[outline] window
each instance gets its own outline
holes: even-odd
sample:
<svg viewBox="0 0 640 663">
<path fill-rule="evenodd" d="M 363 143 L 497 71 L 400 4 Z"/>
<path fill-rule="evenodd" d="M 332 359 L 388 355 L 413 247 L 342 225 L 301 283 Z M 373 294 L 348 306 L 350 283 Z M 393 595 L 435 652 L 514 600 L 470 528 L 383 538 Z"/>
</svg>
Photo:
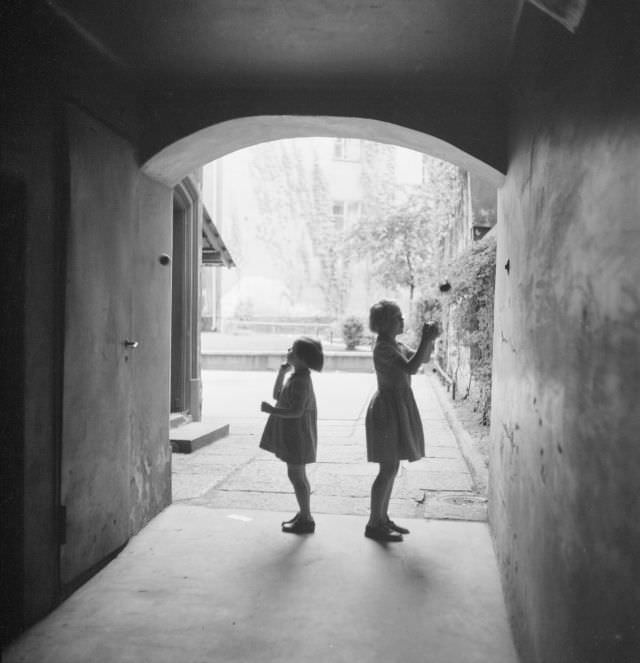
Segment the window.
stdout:
<svg viewBox="0 0 640 663">
<path fill-rule="evenodd" d="M 360 201 L 334 201 L 332 205 L 332 215 L 335 226 L 339 230 L 350 227 L 359 220 L 361 212 L 361 205 Z"/>
<path fill-rule="evenodd" d="M 360 161 L 360 140 L 356 139 L 336 138 L 334 142 L 334 159 L 338 160 L 355 161 Z"/>
</svg>

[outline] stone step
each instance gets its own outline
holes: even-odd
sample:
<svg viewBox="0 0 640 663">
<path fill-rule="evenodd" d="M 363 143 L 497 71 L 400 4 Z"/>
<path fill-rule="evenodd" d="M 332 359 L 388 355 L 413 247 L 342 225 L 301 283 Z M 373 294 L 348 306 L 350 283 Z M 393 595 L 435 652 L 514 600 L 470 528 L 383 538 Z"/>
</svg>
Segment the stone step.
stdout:
<svg viewBox="0 0 640 663">
<path fill-rule="evenodd" d="M 179 412 L 175 412 L 170 414 L 170 428 L 173 429 L 184 425 L 192 421 L 191 416 L 187 414 Z"/>
<path fill-rule="evenodd" d="M 172 452 L 177 453 L 190 453 L 228 435 L 229 433 L 229 424 L 216 424 L 200 422 L 191 422 L 170 430 L 170 440 Z"/>
</svg>

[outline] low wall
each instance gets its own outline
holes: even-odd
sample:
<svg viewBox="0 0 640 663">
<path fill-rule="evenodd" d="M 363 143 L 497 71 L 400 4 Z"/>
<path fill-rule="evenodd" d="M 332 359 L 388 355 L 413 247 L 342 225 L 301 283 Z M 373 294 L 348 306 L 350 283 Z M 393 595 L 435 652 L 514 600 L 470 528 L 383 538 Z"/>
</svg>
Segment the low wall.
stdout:
<svg viewBox="0 0 640 663">
<path fill-rule="evenodd" d="M 201 354 L 201 364 L 203 370 L 245 370 L 250 371 L 277 370 L 283 359 L 282 353 L 270 352 L 225 351 L 223 352 L 210 352 Z M 371 352 L 348 352 L 324 352 L 324 371 L 364 372 L 369 373 L 373 372 L 373 364 Z"/>
</svg>

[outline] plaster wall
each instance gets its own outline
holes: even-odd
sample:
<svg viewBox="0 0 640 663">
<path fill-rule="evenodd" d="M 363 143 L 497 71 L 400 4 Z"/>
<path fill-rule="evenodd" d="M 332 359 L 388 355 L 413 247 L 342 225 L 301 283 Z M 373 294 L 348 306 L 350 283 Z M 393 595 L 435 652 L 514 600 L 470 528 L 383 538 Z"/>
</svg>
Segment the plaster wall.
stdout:
<svg viewBox="0 0 640 663">
<path fill-rule="evenodd" d="M 523 12 L 514 62 L 509 170 L 500 195 L 495 324 L 490 515 L 505 590 L 523 663 L 575 663 L 633 661 L 640 659 L 640 588 L 640 504 L 638 497 L 640 463 L 638 394 L 640 390 L 640 190 L 638 183 L 640 164 L 640 46 L 637 35 L 640 16 L 637 4 L 592 2 L 575 36 L 529 5 Z"/>
<path fill-rule="evenodd" d="M 129 531 L 131 535 L 137 532 L 154 516 L 171 502 L 171 450 L 169 439 L 170 364 L 171 267 L 160 265 L 158 258 L 162 254 L 171 254 L 172 230 L 172 190 L 138 173 L 137 178 L 133 263 L 134 275 L 132 297 L 132 334 L 140 340 L 133 371 L 134 396 L 132 400 L 132 422 L 131 435 L 134 442 L 130 451 Z"/>
<path fill-rule="evenodd" d="M 73 582 L 115 550 L 170 501 L 168 406 L 171 271 L 157 260 L 162 253 L 171 253 L 171 190 L 151 182 L 139 172 L 131 144 L 95 118 L 70 104 L 65 114 L 70 165 L 70 197 L 66 252 L 64 373 L 63 378 L 63 420 L 61 442 L 61 502 L 66 509 L 66 537 L 61 549 L 61 579 L 64 586 Z M 135 348 L 125 346 L 127 340 L 138 344 Z"/>
<path fill-rule="evenodd" d="M 20 419 L 3 412 L 4 429 L 3 444 L 21 446 L 21 465 L 12 479 L 23 498 L 16 516 L 20 524 L 14 535 L 18 537 L 19 556 L 5 572 L 18 575 L 22 582 L 17 596 L 11 598 L 11 611 L 18 611 L 17 624 L 27 615 L 32 619 L 44 614 L 51 605 L 56 591 L 57 561 L 57 521 L 55 495 L 56 456 L 57 362 L 60 347 L 56 327 L 60 315 L 59 280 L 59 243 L 57 238 L 59 209 L 54 165 L 58 139 L 56 106 L 44 89 L 36 98 L 36 90 L 17 89 L 9 84 L 3 91 L 11 93 L 11 105 L 2 104 L 4 112 L 1 128 L 0 162 L 3 175 L 9 174 L 24 184 L 24 246 L 12 248 L 20 254 L 11 256 L 13 263 L 21 265 L 24 288 L 18 314 L 3 323 L 12 329 L 17 342 L 9 351 L 22 350 L 18 359 L 22 364 L 19 374 L 6 377 L 10 389 L 3 392 L 2 407 L 20 412 Z M 12 519 L 4 510 L 13 505 L 3 505 L 3 518 Z"/>
<path fill-rule="evenodd" d="M 159 253 L 171 253 L 171 189 L 146 178 L 136 166 L 137 104 L 119 75 L 68 37 L 55 34 L 50 42 L 34 44 L 31 24 L 15 24 L 7 47 L 6 76 L 2 89 L 2 122 L 0 126 L 0 164 L 3 177 L 22 183 L 24 192 L 24 245 L 11 245 L 19 254 L 11 258 L 25 270 L 15 281 L 24 283 L 24 298 L 13 319 L 5 322 L 12 329 L 13 347 L 20 351 L 23 384 L 16 382 L 11 397 L 1 405 L 19 410 L 20 417 L 3 417 L 6 442 L 22 446 L 22 463 L 16 478 L 22 500 L 11 514 L 2 513 L 10 522 L 21 521 L 17 535 L 19 555 L 4 572 L 19 576 L 17 591 L 5 601 L 19 615 L 14 624 L 21 628 L 46 614 L 63 595 L 60 580 L 60 543 L 64 528 L 59 517 L 64 365 L 65 287 L 70 206 L 69 191 L 69 157 L 65 107 L 74 103 L 102 129 L 118 135 L 127 148 L 127 159 L 112 167 L 123 170 L 131 200 L 124 218 L 110 220 L 107 215 L 96 215 L 93 222 L 130 224 L 131 245 L 119 247 L 127 259 L 132 286 L 131 309 L 134 329 L 144 340 L 132 371 L 132 403 L 125 423 L 131 432 L 127 453 L 130 461 L 125 484 L 124 510 L 117 516 L 127 524 L 127 535 L 133 534 L 170 501 L 169 395 L 170 271 L 158 264 Z M 104 164 L 98 159 L 88 166 L 99 177 Z M 113 396 L 105 384 L 101 396 L 108 404 Z M 77 411 L 78 421 L 90 421 L 90 413 Z M 99 465 L 104 460 L 94 456 L 86 461 Z M 88 376 L 92 366 L 81 367 Z"/>
</svg>

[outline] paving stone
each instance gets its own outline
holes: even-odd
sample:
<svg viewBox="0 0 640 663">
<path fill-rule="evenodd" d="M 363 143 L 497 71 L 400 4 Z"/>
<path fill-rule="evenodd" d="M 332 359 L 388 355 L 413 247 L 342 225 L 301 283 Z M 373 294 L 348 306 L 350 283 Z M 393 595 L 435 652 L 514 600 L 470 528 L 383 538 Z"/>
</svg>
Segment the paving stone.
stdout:
<svg viewBox="0 0 640 663">
<path fill-rule="evenodd" d="M 412 499 L 407 499 L 396 497 L 392 495 L 389 505 L 389 513 L 392 518 L 414 518 L 421 517 L 422 511 L 422 504 L 418 503 Z"/>
<path fill-rule="evenodd" d="M 257 446 L 267 417 L 253 416 L 231 418 L 231 435 L 189 455 L 173 459 L 173 499 L 218 508 L 269 509 L 286 513 L 296 509 L 295 495 L 286 473 L 286 466 L 279 459 Z M 457 442 L 432 388 L 424 377 L 417 376 L 414 389 L 424 425 L 427 457 L 414 463 L 402 462 L 392 495 L 390 510 L 395 517 L 426 517 L 469 520 L 486 520 L 486 505 L 465 501 L 464 496 L 472 496 L 473 482 Z M 307 467 L 312 489 L 312 510 L 319 513 L 368 515 L 371 484 L 378 470 L 378 464 L 367 462 L 364 416 L 368 396 L 365 389 L 357 390 L 358 378 L 354 375 L 341 397 L 335 377 L 325 376 L 323 389 L 331 394 L 330 419 L 319 417 L 318 462 Z M 225 398 L 233 400 L 234 413 L 241 410 L 237 397 L 229 393 Z M 235 386 L 244 393 L 246 374 Z M 356 419 L 339 418 L 350 412 Z M 340 398 L 346 398 L 351 404 L 340 404 Z"/>
<path fill-rule="evenodd" d="M 174 502 L 192 499 L 203 495 L 213 488 L 216 482 L 220 481 L 225 478 L 226 474 L 222 473 L 220 475 L 204 474 L 186 474 L 182 473 L 178 479 L 174 478 L 172 482 L 172 496 Z"/>
<path fill-rule="evenodd" d="M 473 485 L 471 475 L 467 473 L 455 472 L 439 472 L 415 471 L 407 475 L 407 487 L 425 490 L 458 491 L 472 491 Z"/>
<path fill-rule="evenodd" d="M 366 451 L 362 445 L 327 445 L 318 443 L 317 461 L 322 462 L 339 463 L 343 462 L 354 463 L 366 463 Z"/>
<path fill-rule="evenodd" d="M 439 416 L 430 418 L 428 417 L 421 417 L 425 434 L 425 436 L 433 435 L 443 433 L 451 433 L 451 429 L 444 416 L 441 412 Z"/>
<path fill-rule="evenodd" d="M 453 433 L 450 430 L 432 433 L 425 432 L 425 447 L 439 447 L 446 446 L 454 448 L 459 452 L 459 447 L 456 439 Z"/>
<path fill-rule="evenodd" d="M 193 504 L 215 508 L 256 509 L 274 511 L 294 514 L 297 510 L 297 505 L 294 494 L 291 490 L 287 492 L 237 491 L 217 490 L 210 491 L 204 498 L 194 500 L 189 504 Z"/>
<path fill-rule="evenodd" d="M 455 457 L 426 457 L 408 465 L 406 470 L 409 472 L 423 471 L 428 472 L 452 472 L 469 473 L 469 468 L 459 453 Z"/>
<path fill-rule="evenodd" d="M 461 454 L 459 449 L 456 444 L 456 447 L 450 446 L 443 447 L 441 446 L 433 446 L 427 443 L 425 452 L 426 454 L 425 458 L 461 458 Z"/>
<path fill-rule="evenodd" d="M 312 484 L 312 495 L 333 495 L 355 497 L 366 497 L 370 495 L 372 481 L 374 477 L 365 475 L 343 474 L 332 473 L 322 468 L 321 474 L 315 478 Z"/>
<path fill-rule="evenodd" d="M 325 513 L 336 514 L 359 515 L 368 518 L 369 512 L 369 498 L 365 497 L 348 497 L 332 495 L 312 495 L 311 508 L 314 513 Z"/>
<path fill-rule="evenodd" d="M 249 458 L 257 453 L 259 449 L 259 439 L 254 437 L 244 436 L 233 434 L 222 440 L 217 441 L 207 447 L 197 450 L 192 456 L 205 457 L 211 457 L 242 454 Z"/>
<path fill-rule="evenodd" d="M 339 463 L 318 463 L 316 468 L 315 481 L 324 481 L 328 479 L 335 480 L 340 480 L 341 477 L 348 476 L 367 476 L 371 481 L 378 474 L 378 465 L 374 463 Z"/>
<path fill-rule="evenodd" d="M 220 456 L 218 457 L 193 459 L 193 462 L 186 463 L 182 462 L 174 463 L 174 477 L 178 478 L 183 474 L 191 474 L 208 475 L 225 473 L 225 476 L 230 474 L 250 461 L 246 456 Z M 180 459 L 184 458 L 181 455 Z"/>
<path fill-rule="evenodd" d="M 292 492 L 292 487 L 287 475 L 286 465 L 280 462 L 256 460 L 242 467 L 216 487 L 229 491 L 242 490 L 273 492 Z M 315 471 L 310 465 L 306 471 L 311 482 Z"/>
<path fill-rule="evenodd" d="M 350 437 L 355 433 L 358 424 L 358 420 L 346 421 L 334 421 L 320 420 L 318 423 L 318 431 L 324 433 L 339 436 Z"/>
</svg>

